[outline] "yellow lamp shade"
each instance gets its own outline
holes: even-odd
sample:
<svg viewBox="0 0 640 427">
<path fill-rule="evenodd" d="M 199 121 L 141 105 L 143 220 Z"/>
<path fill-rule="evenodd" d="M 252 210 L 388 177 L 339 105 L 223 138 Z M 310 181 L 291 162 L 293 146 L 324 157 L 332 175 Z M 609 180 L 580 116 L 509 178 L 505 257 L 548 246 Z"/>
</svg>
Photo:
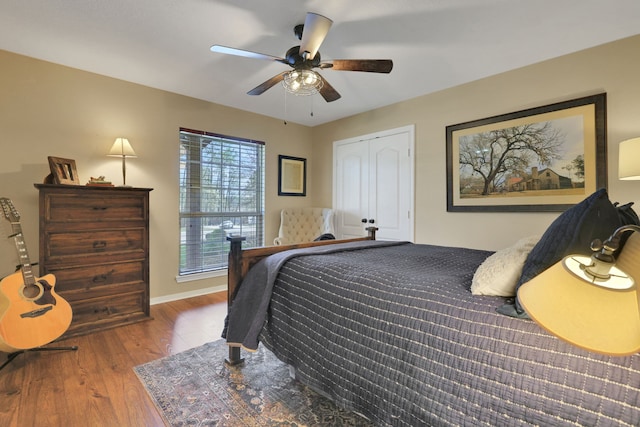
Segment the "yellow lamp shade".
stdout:
<svg viewBox="0 0 640 427">
<path fill-rule="evenodd" d="M 637 280 L 640 276 L 640 233 L 633 233 L 629 238 L 615 265 L 632 278 L 636 278 L 636 283 L 627 290 L 615 290 L 585 282 L 568 271 L 562 262 L 557 263 L 520 287 L 518 291 L 518 299 L 529 316 L 547 331 L 572 344 L 587 350 L 603 354 L 620 356 L 634 354 L 640 352 L 640 303 L 637 290 Z"/>
</svg>

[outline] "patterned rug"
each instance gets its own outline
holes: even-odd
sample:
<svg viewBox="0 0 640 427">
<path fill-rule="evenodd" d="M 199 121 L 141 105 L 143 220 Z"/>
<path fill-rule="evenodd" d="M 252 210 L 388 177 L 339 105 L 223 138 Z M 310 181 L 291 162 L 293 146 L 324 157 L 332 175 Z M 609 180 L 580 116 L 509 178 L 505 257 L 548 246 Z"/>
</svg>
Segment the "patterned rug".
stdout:
<svg viewBox="0 0 640 427">
<path fill-rule="evenodd" d="M 170 426 L 371 426 L 366 420 L 355 414 L 341 410 L 330 401 L 312 391 L 290 377 L 288 367 L 262 346 L 257 353 L 243 352 L 245 363 L 234 367 L 228 366 L 223 362 L 229 350 L 222 339 L 205 345 L 135 367 L 134 370 Z"/>
</svg>

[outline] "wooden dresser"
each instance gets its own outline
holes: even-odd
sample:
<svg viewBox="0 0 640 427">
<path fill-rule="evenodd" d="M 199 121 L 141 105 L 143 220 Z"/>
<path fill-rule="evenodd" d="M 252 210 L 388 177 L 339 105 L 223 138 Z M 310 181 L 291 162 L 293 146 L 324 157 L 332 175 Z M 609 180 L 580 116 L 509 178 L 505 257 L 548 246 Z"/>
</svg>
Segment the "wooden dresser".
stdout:
<svg viewBox="0 0 640 427">
<path fill-rule="evenodd" d="M 150 319 L 149 294 L 149 193 L 152 189 L 136 188 L 35 184 L 39 192 L 40 229 L 39 259 L 41 276 L 51 273 L 56 277 L 56 292 L 71 304 L 74 319 L 63 338 L 80 335 L 144 320 Z"/>
</svg>

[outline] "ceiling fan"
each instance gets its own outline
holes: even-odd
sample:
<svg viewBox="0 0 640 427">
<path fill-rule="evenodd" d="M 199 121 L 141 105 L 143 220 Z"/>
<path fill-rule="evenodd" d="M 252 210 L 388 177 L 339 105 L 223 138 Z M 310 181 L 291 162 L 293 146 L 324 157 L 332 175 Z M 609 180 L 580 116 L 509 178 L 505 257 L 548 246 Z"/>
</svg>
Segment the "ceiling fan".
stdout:
<svg viewBox="0 0 640 427">
<path fill-rule="evenodd" d="M 326 102 L 333 102 L 342 96 L 318 73 L 313 70 L 313 68 L 380 73 L 390 73 L 393 67 L 393 60 L 383 59 L 338 59 L 322 62 L 319 48 L 326 36 L 333 22 L 328 18 L 321 15 L 309 12 L 306 17 L 305 23 L 295 26 L 294 33 L 301 42 L 299 46 L 294 46 L 287 51 L 284 58 L 218 45 L 214 45 L 209 49 L 213 52 L 273 61 L 288 65 L 293 69 L 281 73 L 269 79 L 248 92 L 249 95 L 260 95 L 281 81 L 289 92 L 298 94 L 311 95 L 319 92 Z"/>
</svg>

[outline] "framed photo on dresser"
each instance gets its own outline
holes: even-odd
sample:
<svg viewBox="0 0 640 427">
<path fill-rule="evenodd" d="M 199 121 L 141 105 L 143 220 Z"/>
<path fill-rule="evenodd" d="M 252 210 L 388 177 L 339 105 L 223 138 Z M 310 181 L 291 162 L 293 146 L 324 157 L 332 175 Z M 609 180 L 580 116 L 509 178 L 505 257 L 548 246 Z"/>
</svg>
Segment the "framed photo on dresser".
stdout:
<svg viewBox="0 0 640 427">
<path fill-rule="evenodd" d="M 61 184 L 80 185 L 80 181 L 78 175 L 75 160 L 50 156 L 49 155 L 48 160 L 51 172 L 52 180 L 54 184 Z"/>
</svg>

